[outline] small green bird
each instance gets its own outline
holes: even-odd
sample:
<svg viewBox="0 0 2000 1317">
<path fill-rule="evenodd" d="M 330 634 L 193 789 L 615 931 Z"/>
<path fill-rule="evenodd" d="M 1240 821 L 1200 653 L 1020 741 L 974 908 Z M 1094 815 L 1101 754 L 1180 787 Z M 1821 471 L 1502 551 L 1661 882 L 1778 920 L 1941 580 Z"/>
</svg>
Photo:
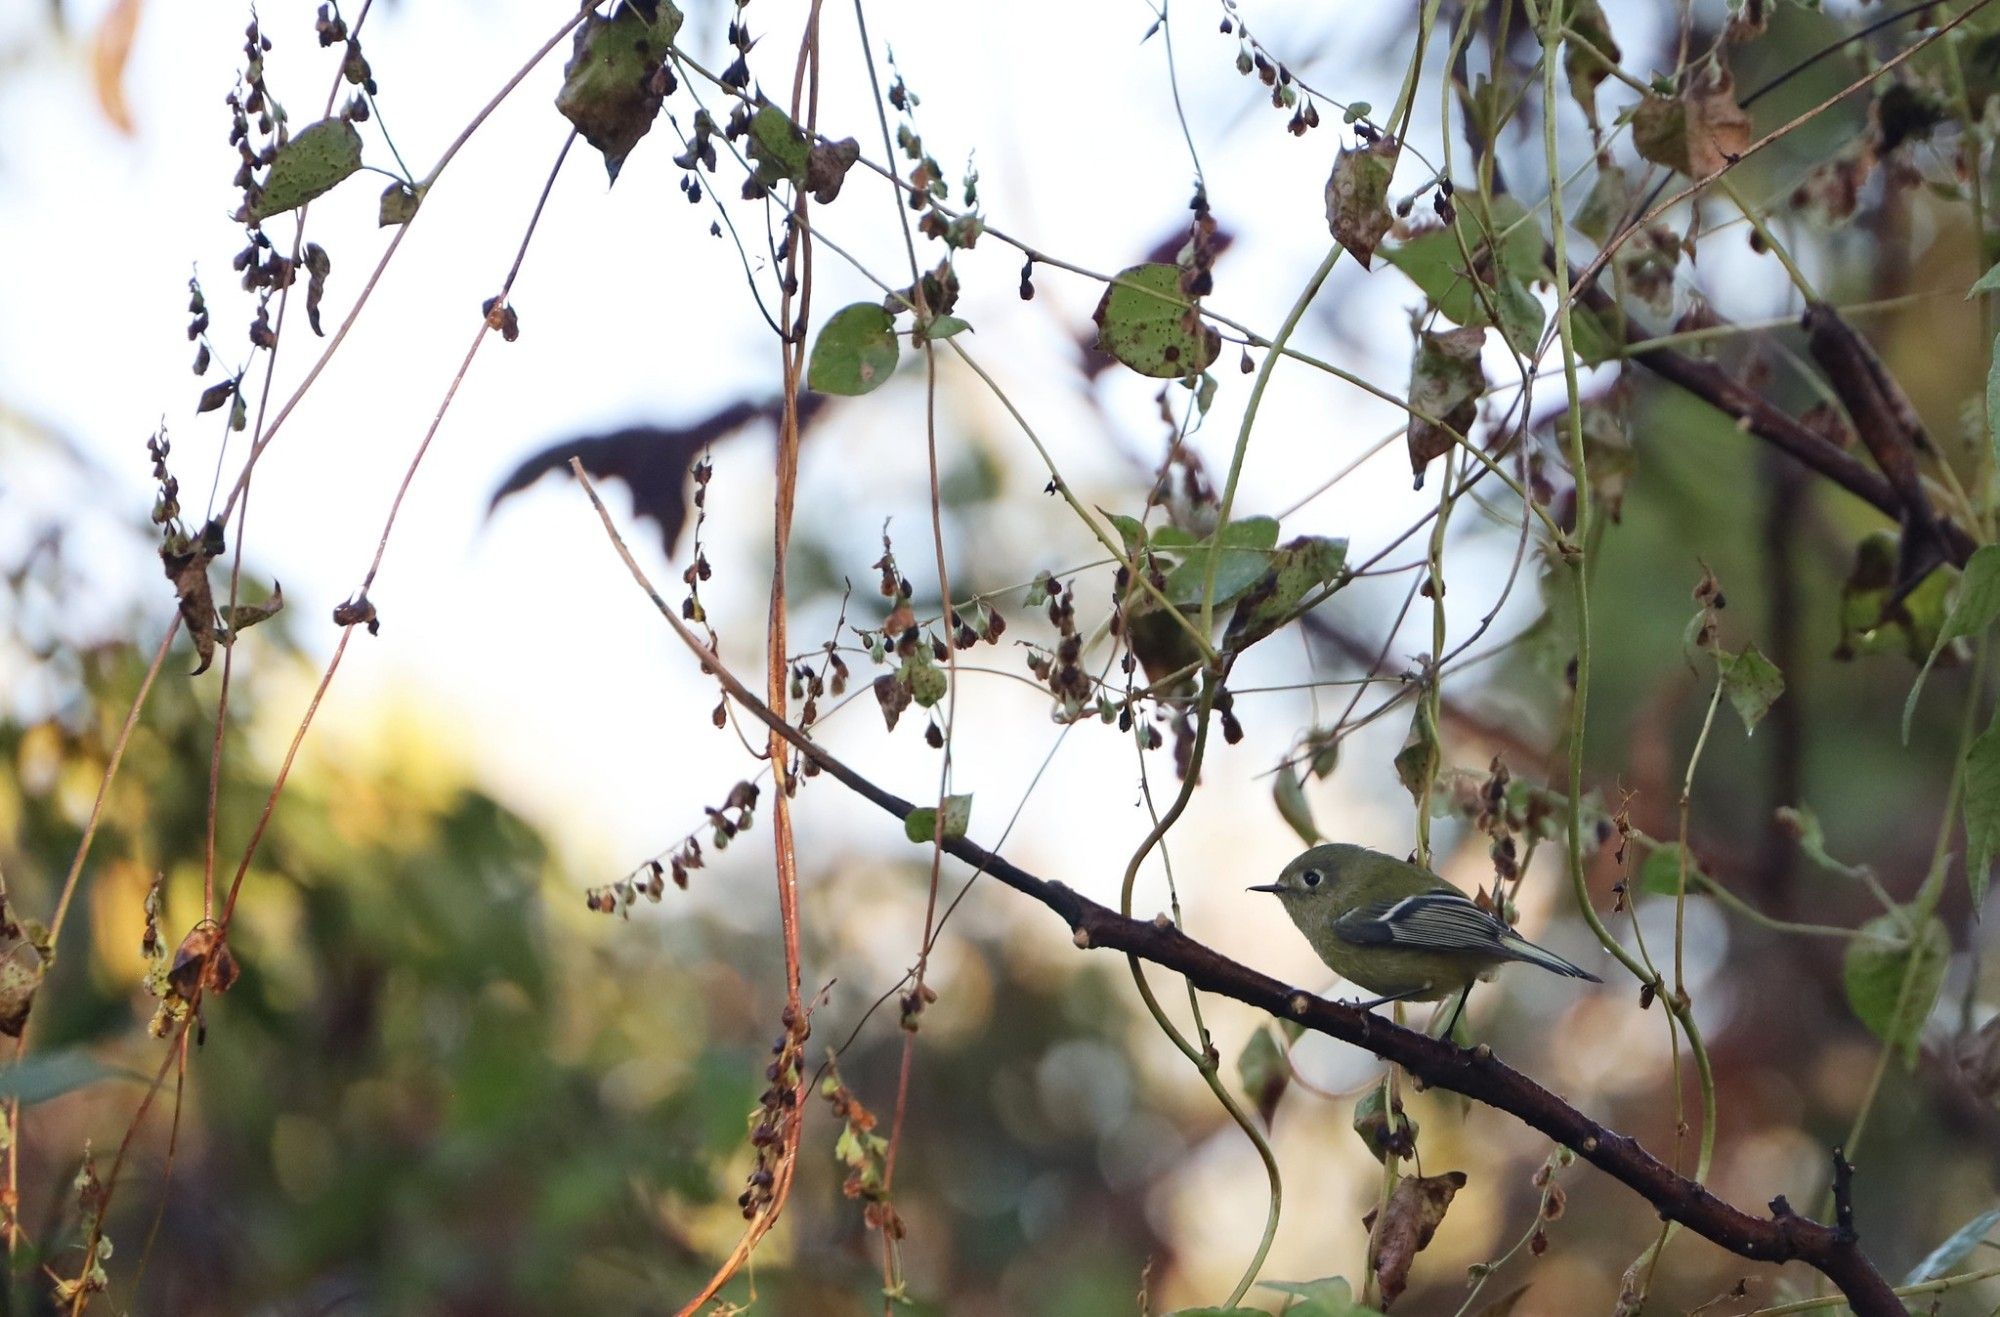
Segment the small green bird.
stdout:
<svg viewBox="0 0 2000 1317">
<path fill-rule="evenodd" d="M 1501 964 L 1514 960 L 1534 964 L 1560 975 L 1601 982 L 1596 976 L 1525 939 L 1451 885 L 1419 866 L 1350 843 L 1313 846 L 1290 862 L 1276 882 L 1247 889 L 1275 894 L 1320 958 L 1341 977 L 1379 996 L 1364 1008 L 1398 1000 L 1432 1001 L 1469 989 L 1475 980 L 1490 979 Z"/>
</svg>

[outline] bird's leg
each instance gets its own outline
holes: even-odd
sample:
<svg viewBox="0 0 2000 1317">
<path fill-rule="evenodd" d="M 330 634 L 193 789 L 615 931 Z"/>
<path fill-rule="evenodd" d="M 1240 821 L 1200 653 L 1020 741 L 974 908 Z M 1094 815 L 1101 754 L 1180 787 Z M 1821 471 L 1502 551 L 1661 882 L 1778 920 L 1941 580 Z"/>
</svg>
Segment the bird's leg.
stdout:
<svg viewBox="0 0 2000 1317">
<path fill-rule="evenodd" d="M 1370 1011 L 1379 1006 L 1396 1002 L 1416 999 L 1429 990 L 1429 984 L 1399 993 L 1384 995 L 1364 1001 L 1354 1001 L 1342 1003 L 1358 1010 Z"/>
<path fill-rule="evenodd" d="M 1450 1019 L 1441 1034 L 1437 1036 L 1448 1041 L 1451 1039 L 1464 1010 L 1473 984 L 1468 982 L 1460 994 L 1452 1012 Z"/>
</svg>

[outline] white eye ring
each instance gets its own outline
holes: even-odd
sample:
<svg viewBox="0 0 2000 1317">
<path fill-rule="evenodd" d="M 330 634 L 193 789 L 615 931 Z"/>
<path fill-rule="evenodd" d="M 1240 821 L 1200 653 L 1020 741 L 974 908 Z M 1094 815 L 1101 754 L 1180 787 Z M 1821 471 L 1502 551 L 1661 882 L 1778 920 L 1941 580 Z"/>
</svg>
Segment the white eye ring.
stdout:
<svg viewBox="0 0 2000 1317">
<path fill-rule="evenodd" d="M 1303 872 L 1301 876 L 1302 883 L 1309 888 L 1316 887 L 1322 880 L 1323 875 L 1317 869 L 1310 869 Z"/>
</svg>

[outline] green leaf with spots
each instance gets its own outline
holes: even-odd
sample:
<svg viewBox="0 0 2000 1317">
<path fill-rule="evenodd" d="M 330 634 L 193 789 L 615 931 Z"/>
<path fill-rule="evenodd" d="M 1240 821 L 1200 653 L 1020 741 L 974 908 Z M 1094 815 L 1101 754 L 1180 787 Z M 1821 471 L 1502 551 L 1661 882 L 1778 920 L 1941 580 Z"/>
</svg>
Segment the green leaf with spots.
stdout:
<svg viewBox="0 0 2000 1317">
<path fill-rule="evenodd" d="M 856 397 L 870 392 L 888 380 L 898 362 L 900 349 L 891 314 L 877 303 L 854 303 L 835 312 L 822 327 L 814 343 L 807 371 L 807 386 L 818 393 Z"/>
<path fill-rule="evenodd" d="M 795 126 L 786 114 L 774 106 L 766 104 L 750 120 L 747 136 L 749 157 L 756 163 L 756 178 L 767 188 L 785 180 L 800 186 L 806 182 L 811 151 L 810 142 L 806 134 Z"/>
<path fill-rule="evenodd" d="M 602 156 L 611 181 L 615 182 L 625 160 L 638 141 L 650 131 L 663 101 L 662 65 L 682 23 L 682 13 L 668 0 L 658 0 L 651 22 L 632 4 L 621 5 L 612 19 L 589 14 L 576 31 L 562 86 L 555 100 L 556 108 Z"/>
<path fill-rule="evenodd" d="M 378 208 L 378 227 L 389 227 L 408 223 L 419 210 L 426 189 L 398 181 L 388 186 L 382 194 Z"/>
<path fill-rule="evenodd" d="M 1860 936 L 1849 943 L 1843 966 L 1844 985 L 1849 1002 L 1857 1017 L 1892 1049 L 1900 1053 L 1907 1068 L 1915 1065 L 1921 1032 L 1940 991 L 1951 945 L 1943 924 L 1934 916 L 1921 917 L 1909 906 L 1901 911 L 1880 916 L 1863 925 Z M 1905 926 L 1905 919 L 1916 926 L 1914 936 Z"/>
<path fill-rule="evenodd" d="M 944 837 L 948 839 L 966 836 L 973 797 L 968 795 L 949 795 L 944 798 Z M 936 835 L 938 811 L 933 807 L 923 807 L 912 810 L 905 820 L 905 831 L 907 839 L 915 843 L 932 842 Z"/>
<path fill-rule="evenodd" d="M 1225 648 L 1238 653 L 1294 619 L 1309 598 L 1340 582 L 1345 570 L 1347 540 L 1317 536 L 1297 537 L 1273 553 L 1264 573 L 1239 601 L 1225 633 Z"/>
<path fill-rule="evenodd" d="M 916 653 L 904 660 L 897 676 L 907 687 L 914 702 L 920 707 L 931 708 L 943 700 L 948 690 L 948 678 L 946 672 L 931 660 L 928 647 L 920 644 Z"/>
<path fill-rule="evenodd" d="M 1747 645 L 1742 652 L 1721 662 L 1718 669 L 1725 693 L 1743 721 L 1747 734 L 1752 733 L 1771 706 L 1784 693 L 1783 673 L 1753 645 Z"/>
<path fill-rule="evenodd" d="M 1099 330 L 1095 346 L 1141 374 L 1156 378 L 1178 379 L 1198 376 L 1212 364 L 1221 350 L 1218 331 L 1201 321 L 1195 303 L 1180 288 L 1182 271 L 1173 264 L 1149 263 L 1123 270 L 1107 289 L 1093 316 Z"/>
<path fill-rule="evenodd" d="M 1352 150 L 1340 150 L 1325 190 L 1326 213 L 1331 234 L 1364 269 L 1369 269 L 1375 249 L 1393 225 L 1388 196 L 1399 152 L 1398 142 L 1385 134 Z"/>
<path fill-rule="evenodd" d="M 258 222 L 299 207 L 324 194 L 361 167 L 362 142 L 353 125 L 341 119 L 328 119 L 306 126 L 279 149 L 259 192 L 248 208 L 247 217 Z"/>
<path fill-rule="evenodd" d="M 1409 399 L 1412 412 L 1405 435 L 1416 485 L 1421 487 L 1428 462 L 1451 451 L 1457 436 L 1464 436 L 1477 417 L 1477 403 L 1487 388 L 1481 358 L 1486 330 L 1480 327 L 1469 327 L 1439 332 L 1420 331 L 1412 366 Z"/>
</svg>

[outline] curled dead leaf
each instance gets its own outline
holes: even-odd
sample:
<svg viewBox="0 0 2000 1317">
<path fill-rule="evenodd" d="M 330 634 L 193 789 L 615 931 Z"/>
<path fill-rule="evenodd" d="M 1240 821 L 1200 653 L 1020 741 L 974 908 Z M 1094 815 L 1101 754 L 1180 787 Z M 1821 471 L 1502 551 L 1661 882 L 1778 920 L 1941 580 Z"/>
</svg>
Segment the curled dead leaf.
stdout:
<svg viewBox="0 0 2000 1317">
<path fill-rule="evenodd" d="M 1726 71 L 1712 76 L 1678 97 L 1646 96 L 1633 113 L 1633 141 L 1642 157 L 1694 178 L 1705 178 L 1719 172 L 1747 151 L 1751 140 L 1749 116 L 1736 101 L 1733 78 Z"/>
<path fill-rule="evenodd" d="M 227 992 L 241 973 L 218 926 L 211 921 L 203 921 L 188 933 L 176 951 L 168 976 L 169 984 L 182 998 L 192 998 L 198 990 L 207 989 L 219 993 Z"/>
<path fill-rule="evenodd" d="M 21 1036 L 32 1007 L 35 995 L 45 975 L 48 962 L 32 942 L 22 939 L 12 943 L 0 957 L 0 1034 L 17 1038 Z"/>
<path fill-rule="evenodd" d="M 1465 1173 L 1454 1171 L 1435 1176 L 1411 1176 L 1398 1182 L 1378 1225 L 1372 1210 L 1363 1220 L 1373 1233 L 1374 1270 L 1386 1310 L 1407 1286 L 1409 1271 L 1416 1255 L 1429 1245 L 1456 1192 L 1468 1182 Z"/>
</svg>

